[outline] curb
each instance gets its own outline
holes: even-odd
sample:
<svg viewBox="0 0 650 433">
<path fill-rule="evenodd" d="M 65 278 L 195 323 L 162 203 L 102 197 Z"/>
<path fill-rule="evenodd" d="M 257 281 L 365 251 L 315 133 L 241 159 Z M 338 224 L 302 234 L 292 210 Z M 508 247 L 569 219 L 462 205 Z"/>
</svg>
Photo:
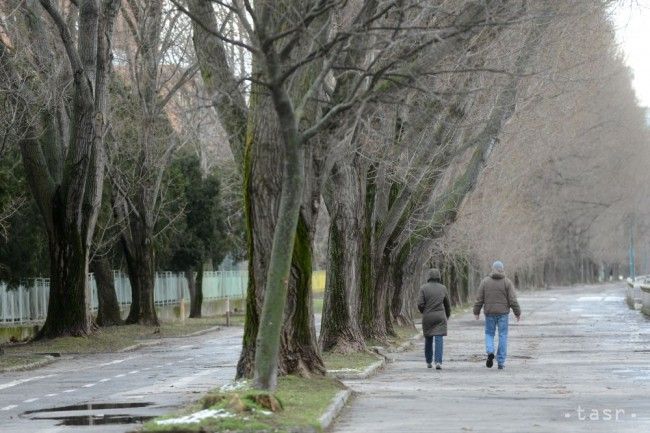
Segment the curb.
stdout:
<svg viewBox="0 0 650 433">
<path fill-rule="evenodd" d="M 28 364 L 12 367 L 1 368 L 0 373 L 7 373 L 12 372 L 25 371 L 39 368 L 54 363 L 57 359 L 54 357 L 46 357 L 45 359 Z"/>
<path fill-rule="evenodd" d="M 120 353 L 133 351 L 144 347 L 150 346 L 154 346 L 162 343 L 164 339 L 158 339 L 160 340 L 156 340 L 148 342 L 140 342 L 130 346 L 117 350 L 115 353 Z"/>
<path fill-rule="evenodd" d="M 422 333 L 418 332 L 414 334 L 409 338 L 398 346 L 390 349 L 389 348 L 388 353 L 398 353 L 406 351 L 411 348 L 414 342 L 420 338 L 421 334 Z"/>
<path fill-rule="evenodd" d="M 179 338 L 188 337 L 199 336 L 213 331 L 217 331 L 222 329 L 222 326 L 218 325 L 205 329 L 181 336 L 177 337 Z"/>
<path fill-rule="evenodd" d="M 323 415 L 319 419 L 319 423 L 322 430 L 326 430 L 332 425 L 334 421 L 341 411 L 345 406 L 351 394 L 351 389 L 347 389 L 339 392 L 335 395 L 330 404 Z"/>
<path fill-rule="evenodd" d="M 136 350 L 142 348 L 142 347 L 153 346 L 160 344 L 162 344 L 165 340 L 169 339 L 184 338 L 203 335 L 213 331 L 217 331 L 222 329 L 222 327 L 218 325 L 212 327 L 194 332 L 189 334 L 176 336 L 162 337 L 155 340 L 149 341 L 145 341 L 139 342 L 130 346 L 117 350 L 116 353 L 128 352 Z"/>
<path fill-rule="evenodd" d="M 337 370 L 333 370 L 327 374 L 341 380 L 345 380 L 366 379 L 374 375 L 386 365 L 387 360 L 384 356 L 383 359 L 377 361 L 371 364 L 362 371 L 358 372 L 351 372 L 345 371 L 337 372 Z"/>
</svg>

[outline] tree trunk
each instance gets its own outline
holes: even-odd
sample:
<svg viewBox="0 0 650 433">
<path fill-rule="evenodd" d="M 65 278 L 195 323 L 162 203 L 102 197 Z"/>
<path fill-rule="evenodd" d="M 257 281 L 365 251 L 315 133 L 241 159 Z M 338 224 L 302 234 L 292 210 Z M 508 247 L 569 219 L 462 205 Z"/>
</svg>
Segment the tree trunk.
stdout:
<svg viewBox="0 0 650 433">
<path fill-rule="evenodd" d="M 185 270 L 184 275 L 188 285 L 188 289 L 190 297 L 190 318 L 191 316 L 192 309 L 194 306 L 196 294 L 196 280 L 194 276 L 193 268 L 189 267 Z"/>
<path fill-rule="evenodd" d="M 359 323 L 360 308 L 361 256 L 362 239 L 360 233 L 364 213 L 358 211 L 364 197 L 365 185 L 364 170 L 356 156 L 351 164 L 345 161 L 335 164 L 331 172 L 324 196 L 330 216 L 327 259 L 326 280 L 320 338 L 321 350 L 345 353 L 365 350 L 366 346 Z"/>
<path fill-rule="evenodd" d="M 395 324 L 405 327 L 415 327 L 413 313 L 416 303 L 416 299 L 421 283 L 421 278 L 424 265 L 422 260 L 421 257 L 410 258 L 403 264 L 397 263 L 400 267 L 398 272 L 395 273 L 394 291 L 391 303 L 391 315 Z"/>
<path fill-rule="evenodd" d="M 374 212 L 377 188 L 375 181 L 376 171 L 375 167 L 371 165 L 366 173 L 366 193 L 364 198 L 363 215 L 363 223 L 360 232 L 362 237 L 360 258 L 361 260 L 361 279 L 360 294 L 361 298 L 360 309 L 360 325 L 364 338 L 375 338 L 375 332 L 374 323 L 376 312 L 376 299 L 377 295 L 376 286 L 376 269 L 374 251 Z M 384 338 L 386 334 L 377 336 Z"/>
<path fill-rule="evenodd" d="M 282 176 L 277 167 L 283 167 L 282 158 L 284 154 L 279 122 L 268 90 L 260 86 L 253 86 L 249 104 L 249 129 L 244 157 L 244 205 L 247 229 L 249 273 L 245 324 L 242 351 L 237 368 L 237 378 L 252 376 L 262 307 L 264 300 L 274 233 L 279 212 Z M 278 374 L 297 374 L 305 376 L 313 374 L 324 374 L 325 370 L 317 345 L 312 307 L 311 285 L 312 259 L 311 255 L 320 195 L 318 179 L 319 168 L 316 162 L 318 147 L 316 143 L 310 143 L 303 155 L 304 172 L 309 175 L 302 181 L 305 185 L 301 195 L 301 200 L 290 271 L 288 277 L 287 299 L 284 311 L 277 370 Z"/>
<path fill-rule="evenodd" d="M 137 267 L 135 259 L 128 245 L 128 241 L 124 233 L 120 238 L 120 242 L 127 266 L 127 272 L 131 289 L 131 305 L 125 323 L 130 324 L 137 323 L 137 319 L 140 311 L 140 288 L 138 280 L 136 279 Z"/>
<path fill-rule="evenodd" d="M 49 233 L 50 271 L 50 290 L 47 319 L 35 339 L 68 336 L 84 336 L 90 334 L 92 330 L 92 318 L 89 312 L 89 297 L 87 291 L 87 284 L 88 274 L 87 263 L 88 253 L 81 236 L 76 230 L 67 227 L 64 221 L 54 219 L 54 231 Z"/>
<path fill-rule="evenodd" d="M 200 318 L 202 315 L 203 289 L 203 282 L 204 266 L 202 262 L 199 265 L 197 273 L 194 279 L 193 271 L 188 278 L 188 287 L 191 283 L 193 290 L 189 291 L 191 295 L 190 312 L 189 318 Z M 192 281 L 190 284 L 190 279 Z"/>
<path fill-rule="evenodd" d="M 247 293 L 246 318 L 241 356 L 237 368 L 237 378 L 252 376 L 262 306 L 264 299 L 272 247 L 272 239 L 278 215 L 282 176 L 280 169 L 285 153 L 283 149 L 285 127 L 279 125 L 277 98 L 273 101 L 267 88 L 256 84 L 252 86 L 248 109 L 238 89 L 237 81 L 225 61 L 225 49 L 222 42 L 209 33 L 219 30 L 212 6 L 206 1 L 193 0 L 187 3 L 194 17 L 201 17 L 201 24 L 193 20 L 193 40 L 206 89 L 212 95 L 215 107 L 230 137 L 229 142 L 236 160 L 241 163 L 242 176 L 244 180 L 244 201 L 248 246 L 249 279 Z M 311 142 L 305 151 L 304 164 L 308 175 L 302 196 L 288 285 L 278 363 L 278 373 L 323 374 L 325 370 L 317 346 L 312 308 L 311 287 L 311 255 L 314 230 L 320 197 L 318 180 L 321 154 L 321 147 Z M 289 96 L 299 101 L 308 89 L 309 79 L 291 79 L 296 84 Z M 280 25 L 287 16 L 283 12 L 290 6 L 282 5 L 267 14 L 278 18 L 274 24 Z M 258 76 L 268 59 L 253 56 L 253 72 Z M 310 66 L 301 69 L 301 74 L 319 74 L 319 62 L 312 62 Z M 305 108 L 313 118 L 315 103 L 310 103 Z M 295 50 L 310 49 L 311 42 Z M 262 3 L 259 8 L 270 7 Z"/>
<path fill-rule="evenodd" d="M 131 324 L 137 323 L 145 325 L 159 326 L 154 301 L 155 267 L 153 241 L 151 233 L 137 217 L 132 216 L 131 227 L 131 240 L 124 241 L 127 264 L 132 291 L 132 303 L 126 323 Z"/>
<path fill-rule="evenodd" d="M 388 307 L 388 294 L 390 287 L 390 269 L 391 265 L 388 257 L 384 256 L 381 261 L 374 274 L 375 278 L 371 281 L 372 286 L 366 293 L 366 297 L 362 299 L 362 304 L 366 313 L 362 315 L 361 329 L 365 338 L 377 340 L 381 342 L 386 340 L 389 334 L 389 329 L 386 318 Z"/>
<path fill-rule="evenodd" d="M 90 262 L 90 270 L 93 272 L 97 287 L 98 301 L 98 312 L 96 322 L 101 327 L 117 325 L 122 324 L 120 309 L 114 284 L 113 274 L 107 259 L 96 257 Z"/>
<path fill-rule="evenodd" d="M 319 171 L 312 165 L 316 152 L 306 152 L 306 144 L 301 137 L 289 93 L 280 85 L 269 87 L 282 138 L 282 144 L 279 148 L 282 155 L 282 175 L 277 216 L 273 232 L 273 238 L 266 278 L 264 300 L 256 344 L 255 361 L 255 387 L 267 390 L 275 390 L 279 363 L 278 355 L 283 350 L 287 351 L 282 358 L 290 363 L 289 368 L 303 375 L 309 375 L 315 366 L 318 373 L 323 374 L 324 370 L 316 344 L 312 307 L 311 286 L 314 224 L 317 214 L 320 195 L 319 183 L 313 178 L 306 179 L 305 172 L 315 177 Z M 278 75 L 280 64 L 274 64 L 273 57 L 266 55 L 266 68 L 272 80 Z M 282 329 L 283 312 L 293 320 L 298 319 L 298 327 Z M 310 206 L 301 219 L 301 210 L 305 198 Z M 295 285 L 289 281 L 289 275 L 294 277 Z M 284 347 L 280 347 L 281 336 L 285 342 Z M 298 353 L 296 359 L 286 355 Z M 318 142 L 309 144 L 318 147 Z M 286 247 L 292 244 L 293 250 Z"/>
</svg>

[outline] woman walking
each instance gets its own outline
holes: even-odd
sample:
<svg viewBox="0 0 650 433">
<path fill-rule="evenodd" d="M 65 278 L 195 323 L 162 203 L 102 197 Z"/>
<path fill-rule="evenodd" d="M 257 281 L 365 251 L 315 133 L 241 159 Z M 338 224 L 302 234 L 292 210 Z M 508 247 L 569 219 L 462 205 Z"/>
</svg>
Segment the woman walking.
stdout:
<svg viewBox="0 0 650 433">
<path fill-rule="evenodd" d="M 427 274 L 427 282 L 421 286 L 418 301 L 418 309 L 422 315 L 422 328 L 425 339 L 425 357 L 428 368 L 432 368 L 432 362 L 434 357 L 433 350 L 433 341 L 435 336 L 435 362 L 437 371 L 442 368 L 443 348 L 443 337 L 447 335 L 447 320 L 450 316 L 451 310 L 448 292 L 446 287 L 442 284 L 439 270 L 434 268 L 429 270 Z"/>
</svg>

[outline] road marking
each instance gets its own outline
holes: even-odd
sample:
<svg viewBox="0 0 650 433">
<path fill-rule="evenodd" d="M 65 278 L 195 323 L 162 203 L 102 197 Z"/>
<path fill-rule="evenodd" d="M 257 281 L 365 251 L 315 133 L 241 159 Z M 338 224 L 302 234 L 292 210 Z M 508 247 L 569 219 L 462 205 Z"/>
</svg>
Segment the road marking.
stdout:
<svg viewBox="0 0 650 433">
<path fill-rule="evenodd" d="M 0 390 L 9 388 L 28 382 L 40 379 L 48 378 L 56 376 L 56 374 L 52 374 L 50 375 L 40 376 L 36 376 L 29 378 L 21 379 L 6 383 L 2 384 L 0 384 Z"/>
<path fill-rule="evenodd" d="M 118 359 L 120 360 L 116 360 L 109 362 L 101 364 L 99 365 L 102 366 L 107 366 L 121 363 L 127 360 L 125 359 Z"/>
<path fill-rule="evenodd" d="M 36 401 L 40 399 L 38 398 L 29 398 L 31 399 L 27 399 L 22 402 L 24 403 L 31 403 Z"/>
<path fill-rule="evenodd" d="M 96 385 L 96 383 L 89 383 L 91 384 L 87 384 L 83 385 L 84 388 L 88 388 L 92 387 Z"/>
<path fill-rule="evenodd" d="M 113 376 L 116 378 L 120 378 L 126 376 L 126 374 L 120 374 Z"/>
<path fill-rule="evenodd" d="M 596 302 L 604 300 L 604 298 L 600 296 L 582 296 L 577 299 L 578 302 Z"/>
<path fill-rule="evenodd" d="M 10 405 L 6 406 L 0 409 L 0 410 L 5 411 L 7 411 L 17 407 L 19 405 Z"/>
<path fill-rule="evenodd" d="M 64 393 L 71 393 L 77 391 L 77 389 L 70 389 L 62 391 Z"/>
<path fill-rule="evenodd" d="M 132 371 L 131 371 L 127 374 L 135 374 L 139 372 L 139 370 L 134 370 Z"/>
<path fill-rule="evenodd" d="M 45 395 L 45 397 L 53 397 L 58 395 L 58 393 L 53 393 Z"/>
<path fill-rule="evenodd" d="M 102 383 L 104 382 L 107 382 L 111 380 L 110 378 L 104 378 L 98 381 Z"/>
</svg>

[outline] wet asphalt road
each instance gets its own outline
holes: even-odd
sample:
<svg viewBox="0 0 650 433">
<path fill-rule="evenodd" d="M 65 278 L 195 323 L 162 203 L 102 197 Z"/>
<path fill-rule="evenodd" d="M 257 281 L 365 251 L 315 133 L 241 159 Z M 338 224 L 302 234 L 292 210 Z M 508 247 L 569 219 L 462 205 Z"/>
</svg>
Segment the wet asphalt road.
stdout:
<svg viewBox="0 0 650 433">
<path fill-rule="evenodd" d="M 452 317 L 445 343 L 443 370 L 427 369 L 423 358 L 423 343 L 420 339 L 412 351 L 403 353 L 379 375 L 366 380 L 347 383 L 358 393 L 335 425 L 333 431 L 338 433 L 431 432 L 520 433 L 536 432 L 643 433 L 650 432 L 650 321 L 638 311 L 629 310 L 624 300 L 624 286 L 609 284 L 520 294 L 519 298 L 524 318 L 518 325 L 511 319 L 506 370 L 489 369 L 485 367 L 483 320 L 475 321 L 471 312 Z"/>
<path fill-rule="evenodd" d="M 137 418 L 164 414 L 199 397 L 210 389 L 230 382 L 234 377 L 236 364 L 241 346 L 242 328 L 226 328 L 200 336 L 165 339 L 164 344 L 143 348 L 133 352 L 113 354 L 86 355 L 61 360 L 51 365 L 31 371 L 0 374 L 0 433 L 20 433 L 125 432 L 133 429 L 138 424 L 100 424 L 121 414 Z M 73 426 L 59 425 L 63 420 L 45 418 L 65 417 L 70 422 L 93 420 L 94 426 Z M 72 407 L 64 411 L 33 412 L 68 406 Z M 112 408 L 100 405 L 106 403 L 121 406 L 140 406 Z M 89 404 L 96 405 L 91 411 L 86 406 L 78 408 L 73 406 Z"/>
</svg>

